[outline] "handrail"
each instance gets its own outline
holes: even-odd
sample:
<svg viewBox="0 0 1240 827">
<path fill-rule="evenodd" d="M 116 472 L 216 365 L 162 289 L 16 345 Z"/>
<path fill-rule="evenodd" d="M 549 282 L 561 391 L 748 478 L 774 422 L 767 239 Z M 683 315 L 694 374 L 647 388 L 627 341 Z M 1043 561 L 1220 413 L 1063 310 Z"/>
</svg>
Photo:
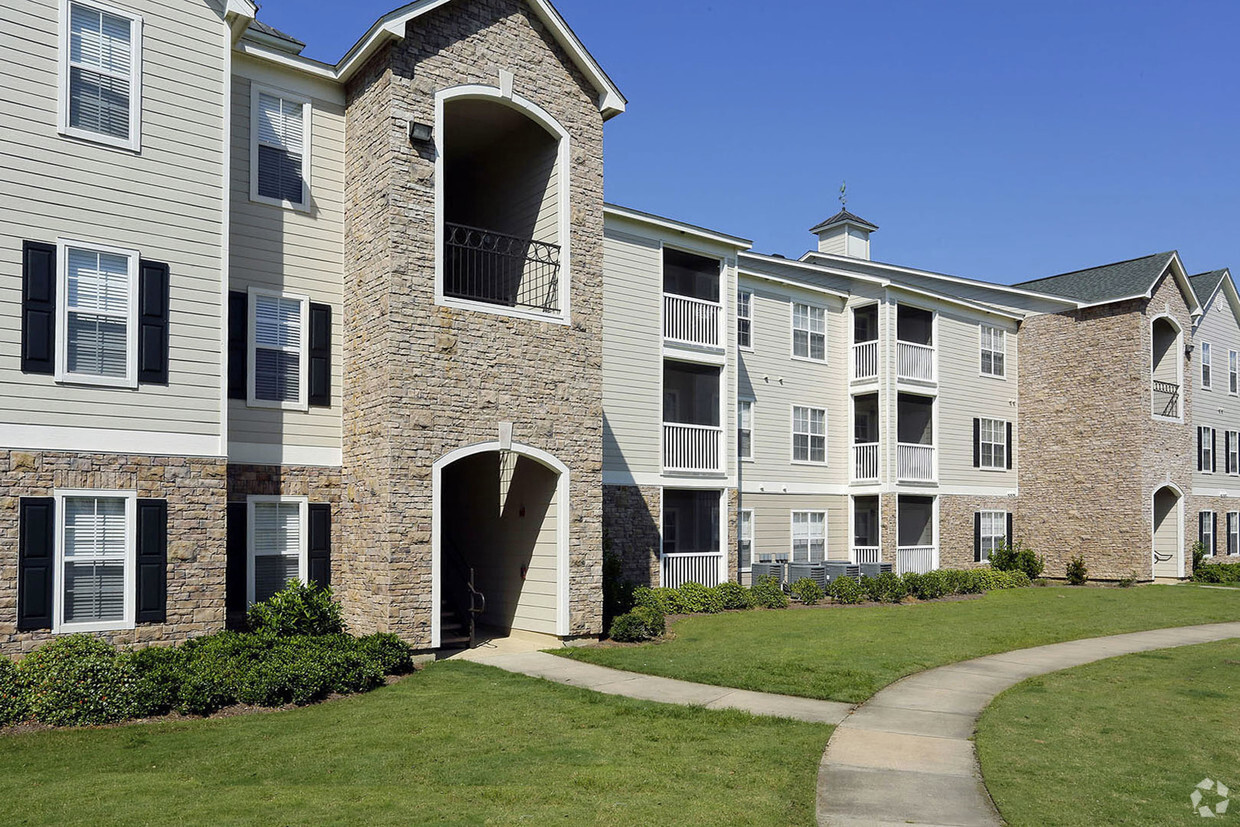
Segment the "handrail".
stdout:
<svg viewBox="0 0 1240 827">
<path fill-rule="evenodd" d="M 467 619 L 470 650 L 476 647 L 476 617 L 486 612 L 486 599 L 484 594 L 475 587 L 475 569 L 469 565 L 460 551 L 449 538 L 444 537 L 444 549 L 448 552 L 444 556 L 455 570 L 465 589 L 467 601 L 458 593 L 453 593 L 453 601 L 457 606 L 457 611 Z"/>
</svg>

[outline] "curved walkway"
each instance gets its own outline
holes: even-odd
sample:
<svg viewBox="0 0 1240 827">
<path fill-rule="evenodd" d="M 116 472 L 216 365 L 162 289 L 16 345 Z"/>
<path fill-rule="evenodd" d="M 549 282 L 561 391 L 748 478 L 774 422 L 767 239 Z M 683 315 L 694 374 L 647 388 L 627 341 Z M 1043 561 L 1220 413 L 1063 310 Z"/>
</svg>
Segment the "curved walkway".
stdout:
<svg viewBox="0 0 1240 827">
<path fill-rule="evenodd" d="M 971 737 L 980 714 L 997 694 L 1027 678 L 1116 656 L 1240 637 L 1240 622 L 1155 630 L 1053 644 L 973 659 L 915 674 L 884 688 L 846 718 L 835 730 L 820 765 L 817 796 L 818 823 L 824 825 L 957 825 L 961 827 L 1002 825 L 983 783 Z"/>
</svg>

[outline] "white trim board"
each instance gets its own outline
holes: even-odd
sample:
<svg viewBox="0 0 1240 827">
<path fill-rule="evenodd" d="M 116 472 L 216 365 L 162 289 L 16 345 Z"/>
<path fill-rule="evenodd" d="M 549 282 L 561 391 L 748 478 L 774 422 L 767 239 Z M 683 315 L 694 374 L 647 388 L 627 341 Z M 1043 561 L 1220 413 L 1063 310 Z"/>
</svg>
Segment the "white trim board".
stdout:
<svg viewBox="0 0 1240 827">
<path fill-rule="evenodd" d="M 183 434 L 162 432 L 13 424 L 0 424 L 0 447 L 7 449 L 53 451 L 106 454 L 132 454 L 158 456 L 223 458 L 219 452 L 220 442 L 218 435 Z"/>
<path fill-rule="evenodd" d="M 736 475 L 714 476 L 679 476 L 654 472 L 603 471 L 603 485 L 635 486 L 642 487 L 666 487 L 686 489 L 720 489 L 737 487 Z"/>
<path fill-rule="evenodd" d="M 228 462 L 236 464 L 321 466 L 339 468 L 342 464 L 342 449 L 338 448 L 292 445 L 280 443 L 250 443 L 229 441 L 227 455 Z"/>
</svg>

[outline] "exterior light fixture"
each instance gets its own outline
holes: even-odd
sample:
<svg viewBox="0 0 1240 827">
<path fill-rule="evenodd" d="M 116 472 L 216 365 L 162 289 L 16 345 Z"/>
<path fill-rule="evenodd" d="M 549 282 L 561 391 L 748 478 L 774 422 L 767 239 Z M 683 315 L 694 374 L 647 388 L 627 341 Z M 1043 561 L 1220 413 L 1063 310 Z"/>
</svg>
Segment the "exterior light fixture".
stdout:
<svg viewBox="0 0 1240 827">
<path fill-rule="evenodd" d="M 1195 347 L 1193 344 L 1190 343 L 1185 346 L 1185 355 L 1187 358 L 1191 358 L 1193 352 Z"/>
<path fill-rule="evenodd" d="M 427 124 L 414 121 L 410 121 L 409 126 L 409 139 L 411 143 L 427 143 L 432 140 L 433 130 L 432 126 Z"/>
</svg>

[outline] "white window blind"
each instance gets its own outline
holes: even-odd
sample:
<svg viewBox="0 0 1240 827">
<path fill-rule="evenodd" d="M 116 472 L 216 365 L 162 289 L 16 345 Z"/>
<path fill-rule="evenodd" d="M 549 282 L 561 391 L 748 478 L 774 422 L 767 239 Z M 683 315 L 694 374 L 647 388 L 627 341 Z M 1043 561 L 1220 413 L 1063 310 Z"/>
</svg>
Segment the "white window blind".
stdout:
<svg viewBox="0 0 1240 827">
<path fill-rule="evenodd" d="M 135 93 L 136 67 L 134 36 L 135 20 L 79 3 L 70 3 L 69 8 L 68 35 L 68 126 L 73 129 L 101 135 L 119 142 L 129 142 L 134 136 L 132 97 Z"/>
<path fill-rule="evenodd" d="M 302 535 L 301 502 L 256 502 L 251 504 L 253 509 L 253 554 L 254 602 L 260 602 L 267 599 L 284 587 L 290 579 L 300 579 L 302 551 L 305 545 Z"/>
<path fill-rule="evenodd" d="M 821 361 L 825 360 L 825 312 L 824 308 L 803 304 L 793 304 L 793 356 Z"/>
<path fill-rule="evenodd" d="M 753 511 L 750 509 L 740 510 L 738 517 L 738 569 L 748 571 L 751 567 L 753 532 Z"/>
<path fill-rule="evenodd" d="M 799 462 L 826 463 L 826 409 L 794 406 L 793 411 L 793 460 Z"/>
<path fill-rule="evenodd" d="M 125 620 L 125 569 L 128 547 L 126 498 L 67 497 L 64 501 L 63 532 L 63 617 L 65 623 L 82 623 Z"/>
<path fill-rule="evenodd" d="M 1005 335 L 1002 329 L 982 325 L 981 330 L 981 374 L 999 377 L 1005 376 Z"/>
<path fill-rule="evenodd" d="M 65 370 L 67 374 L 125 379 L 129 374 L 130 356 L 129 351 L 133 269 L 134 262 L 128 256 L 70 247 L 67 251 L 66 292 L 66 325 Z"/>
<path fill-rule="evenodd" d="M 1240 512 L 1231 511 L 1227 513 L 1226 517 L 1227 539 L 1227 555 L 1233 555 L 1240 554 Z"/>
<path fill-rule="evenodd" d="M 825 559 L 826 513 L 819 511 L 798 512 L 794 511 L 792 515 L 792 562 L 820 562 Z"/>
<path fill-rule="evenodd" d="M 1201 345 L 1201 387 L 1209 390 L 1212 386 L 1212 349 L 1210 343 L 1204 341 Z"/>
<path fill-rule="evenodd" d="M 274 402 L 298 402 L 302 399 L 303 381 L 301 374 L 302 352 L 304 346 L 303 303 L 301 299 L 260 294 L 253 294 L 254 329 L 254 398 L 260 400 Z"/>
<path fill-rule="evenodd" d="M 257 166 L 256 192 L 261 197 L 299 205 L 304 203 L 304 103 L 292 101 L 264 92 L 259 92 L 256 108 Z"/>
</svg>

